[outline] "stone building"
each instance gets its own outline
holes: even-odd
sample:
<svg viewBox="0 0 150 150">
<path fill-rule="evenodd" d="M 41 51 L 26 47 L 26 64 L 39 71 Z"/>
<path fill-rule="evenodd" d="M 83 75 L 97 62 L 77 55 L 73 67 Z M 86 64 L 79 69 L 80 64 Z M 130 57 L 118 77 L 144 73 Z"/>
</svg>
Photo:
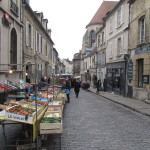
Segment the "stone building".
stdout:
<svg viewBox="0 0 150 150">
<path fill-rule="evenodd" d="M 23 37 L 25 42 L 23 44 L 23 64 L 25 64 L 25 69 L 28 74 L 28 76 L 26 76 L 26 80 L 29 82 L 33 82 L 33 81 L 35 77 L 35 73 L 36 73 L 38 78 L 36 79 L 40 80 L 42 77 L 49 76 L 50 76 L 52 72 L 53 61 L 52 60 L 53 48 L 53 44 L 54 44 L 51 38 L 51 30 L 47 28 L 48 20 L 44 18 L 44 16 L 42 12 L 36 12 L 38 11 L 33 12 L 33 11 L 28 3 L 24 3 L 23 16 L 23 21 L 25 26 L 24 29 L 24 37 Z M 36 66 L 35 64 L 36 62 Z"/>
<path fill-rule="evenodd" d="M 0 83 L 1 83 L 6 80 L 9 80 L 14 82 L 12 83 L 17 83 L 18 81 L 24 77 L 23 72 L 23 66 L 21 65 L 23 60 L 22 46 L 23 42 L 23 34 L 22 36 L 23 30 L 23 25 L 22 20 L 23 22 L 22 11 L 22 1 L 10 0 L 2 0 L 4 1 L 0 1 Z M 13 74 L 9 74 L 9 70 L 13 70 Z"/>
<path fill-rule="evenodd" d="M 74 57 L 72 61 L 73 63 L 73 73 L 74 77 L 79 76 L 80 76 L 80 68 L 81 56 L 81 52 L 74 54 Z"/>
<path fill-rule="evenodd" d="M 103 1 L 102 3 L 93 17 L 89 23 L 86 27 L 86 32 L 83 37 L 82 45 L 81 56 L 81 78 L 83 81 L 89 79 L 91 80 L 94 75 L 97 79 L 97 69 L 99 64 L 97 62 L 97 36 L 96 36 L 98 32 L 103 26 L 104 21 L 103 20 L 104 16 L 115 7 L 118 2 L 116 1 Z M 93 83 L 92 81 L 91 83 Z"/>
<path fill-rule="evenodd" d="M 62 61 L 65 66 L 65 74 L 68 74 L 73 75 L 73 65 L 72 60 L 71 62 L 68 58 L 66 59 L 62 59 Z"/>
<path fill-rule="evenodd" d="M 131 94 L 129 95 L 134 96 L 132 97 L 136 99 L 145 100 L 150 99 L 150 82 L 149 84 L 150 78 L 149 80 L 150 72 L 150 1 L 148 0 L 129 0 L 130 10 L 130 21 L 129 28 L 130 26 L 129 33 L 129 43 L 130 57 L 132 61 L 131 66 L 131 71 L 133 71 L 133 73 L 129 74 L 130 79 L 128 85 L 130 86 Z"/>
<path fill-rule="evenodd" d="M 106 32 L 105 23 L 104 23 L 102 28 L 98 31 L 97 36 L 97 79 L 101 81 L 102 84 L 101 85 L 103 89 L 103 84 L 106 73 L 106 35 L 105 37 Z"/>
<path fill-rule="evenodd" d="M 106 24 L 105 28 L 106 32 L 106 39 L 107 43 L 106 48 L 106 69 L 108 88 L 107 90 L 109 90 L 121 95 L 126 95 L 126 88 L 127 90 L 126 83 L 126 69 L 127 71 L 126 64 L 126 60 L 125 62 L 124 57 L 127 53 L 128 55 L 128 34 L 129 14 L 129 7 L 128 0 L 120 0 L 113 10 L 106 15 L 104 19 L 104 20 Z"/>
</svg>

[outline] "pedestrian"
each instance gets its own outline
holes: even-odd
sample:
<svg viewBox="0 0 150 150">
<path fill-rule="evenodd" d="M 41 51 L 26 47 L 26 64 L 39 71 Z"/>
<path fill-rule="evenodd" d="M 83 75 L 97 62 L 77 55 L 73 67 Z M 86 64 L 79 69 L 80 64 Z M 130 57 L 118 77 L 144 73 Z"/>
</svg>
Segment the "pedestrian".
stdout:
<svg viewBox="0 0 150 150">
<path fill-rule="evenodd" d="M 96 84 L 96 88 L 97 88 L 96 94 L 99 94 L 100 86 L 100 81 L 98 80 Z"/>
<path fill-rule="evenodd" d="M 107 78 L 104 78 L 103 86 L 104 88 L 104 92 L 106 92 L 107 88 Z"/>
<path fill-rule="evenodd" d="M 69 80 L 66 80 L 65 88 L 66 90 L 67 102 L 70 103 L 70 99 L 69 94 L 70 96 L 70 90 L 71 88 Z"/>
<path fill-rule="evenodd" d="M 77 98 L 78 98 L 80 90 L 80 86 L 81 88 L 80 84 L 81 84 L 79 80 L 77 81 L 76 81 L 74 85 L 74 89 L 76 97 Z"/>
</svg>

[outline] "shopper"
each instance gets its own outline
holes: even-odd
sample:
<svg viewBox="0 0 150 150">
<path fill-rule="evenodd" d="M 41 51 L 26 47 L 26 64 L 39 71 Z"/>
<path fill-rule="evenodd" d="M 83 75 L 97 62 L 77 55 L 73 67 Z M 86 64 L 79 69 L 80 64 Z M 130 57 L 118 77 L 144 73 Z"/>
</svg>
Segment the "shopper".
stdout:
<svg viewBox="0 0 150 150">
<path fill-rule="evenodd" d="M 69 80 L 66 80 L 65 88 L 66 90 L 67 102 L 70 103 L 70 96 L 69 98 L 71 86 Z"/>
<path fill-rule="evenodd" d="M 79 80 L 77 81 L 76 81 L 74 85 L 74 89 L 76 97 L 77 99 L 80 91 L 80 86 L 81 88 L 80 84 L 81 84 Z"/>
<path fill-rule="evenodd" d="M 96 88 L 97 88 L 96 94 L 99 94 L 100 88 L 100 81 L 98 80 L 96 84 Z"/>
</svg>

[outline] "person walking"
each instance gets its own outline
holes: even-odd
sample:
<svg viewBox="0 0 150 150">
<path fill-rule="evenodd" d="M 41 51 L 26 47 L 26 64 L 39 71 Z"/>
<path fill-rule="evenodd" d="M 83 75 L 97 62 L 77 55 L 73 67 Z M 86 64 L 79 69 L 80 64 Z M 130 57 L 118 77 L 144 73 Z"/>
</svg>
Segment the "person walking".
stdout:
<svg viewBox="0 0 150 150">
<path fill-rule="evenodd" d="M 76 97 L 77 98 L 78 98 L 80 90 L 81 85 L 80 87 L 80 81 L 76 81 L 74 85 L 74 89 Z"/>
<path fill-rule="evenodd" d="M 66 90 L 67 102 L 70 103 L 70 95 L 69 97 L 70 93 L 70 90 L 71 88 L 69 80 L 66 80 L 65 88 Z"/>
<path fill-rule="evenodd" d="M 99 94 L 100 88 L 100 81 L 98 80 L 96 84 L 96 88 L 97 88 L 96 94 Z"/>
</svg>

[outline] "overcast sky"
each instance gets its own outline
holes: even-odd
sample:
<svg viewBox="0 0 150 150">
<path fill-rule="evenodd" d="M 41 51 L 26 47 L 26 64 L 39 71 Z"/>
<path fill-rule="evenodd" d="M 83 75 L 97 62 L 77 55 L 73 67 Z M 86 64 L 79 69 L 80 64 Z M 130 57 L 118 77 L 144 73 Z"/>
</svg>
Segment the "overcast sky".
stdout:
<svg viewBox="0 0 150 150">
<path fill-rule="evenodd" d="M 75 52 L 76 54 L 82 47 L 82 39 L 86 30 L 86 26 L 90 21 L 98 9 L 101 4 L 103 0 L 30 0 L 30 4 L 33 11 L 42 11 L 45 19 L 48 19 L 48 28 L 52 29 L 52 33 L 51 37 L 53 41 L 55 44 L 54 46 L 58 52 L 61 59 L 64 58 L 69 58 L 71 61 Z"/>
</svg>

